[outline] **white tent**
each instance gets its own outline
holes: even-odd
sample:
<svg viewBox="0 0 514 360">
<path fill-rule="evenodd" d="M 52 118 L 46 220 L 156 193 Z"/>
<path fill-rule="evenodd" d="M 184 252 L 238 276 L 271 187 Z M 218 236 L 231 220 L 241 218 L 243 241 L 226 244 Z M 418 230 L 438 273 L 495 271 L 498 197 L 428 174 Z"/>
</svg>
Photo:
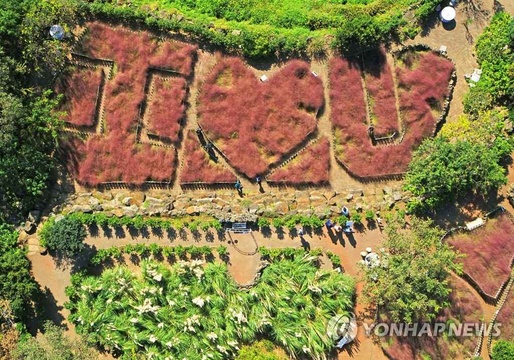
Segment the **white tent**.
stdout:
<svg viewBox="0 0 514 360">
<path fill-rule="evenodd" d="M 63 28 L 59 25 L 52 25 L 50 28 L 49 32 L 51 37 L 57 40 L 61 40 L 64 37 L 65 33 Z"/>
</svg>

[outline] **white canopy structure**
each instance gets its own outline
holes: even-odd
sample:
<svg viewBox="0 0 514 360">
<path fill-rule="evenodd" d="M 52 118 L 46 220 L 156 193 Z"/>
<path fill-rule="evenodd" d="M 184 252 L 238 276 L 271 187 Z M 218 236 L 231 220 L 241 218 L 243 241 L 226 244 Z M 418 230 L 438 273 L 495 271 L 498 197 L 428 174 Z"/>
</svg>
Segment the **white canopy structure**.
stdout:
<svg viewBox="0 0 514 360">
<path fill-rule="evenodd" d="M 58 40 L 62 40 L 65 34 L 64 29 L 59 25 L 52 25 L 50 28 L 49 32 L 51 37 L 54 39 Z"/>
<path fill-rule="evenodd" d="M 456 12 L 454 7 L 450 6 L 446 6 L 448 7 L 443 8 L 440 13 L 440 18 L 442 22 L 450 22 L 454 20 L 456 16 Z"/>
</svg>

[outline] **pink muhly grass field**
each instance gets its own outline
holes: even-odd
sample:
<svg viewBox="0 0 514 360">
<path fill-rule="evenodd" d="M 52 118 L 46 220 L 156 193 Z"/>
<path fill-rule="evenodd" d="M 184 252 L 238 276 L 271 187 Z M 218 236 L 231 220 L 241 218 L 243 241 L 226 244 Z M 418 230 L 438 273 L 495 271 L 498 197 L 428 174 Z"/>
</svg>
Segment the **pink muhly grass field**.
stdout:
<svg viewBox="0 0 514 360">
<path fill-rule="evenodd" d="M 237 177 L 221 164 L 213 161 L 202 147 L 194 131 L 188 131 L 185 142 L 184 159 L 184 165 L 180 177 L 180 183 L 191 183 L 196 182 L 209 184 L 235 182 Z"/>
<path fill-rule="evenodd" d="M 232 166 L 249 177 L 253 177 L 266 171 L 269 165 L 277 163 L 304 140 L 316 127 L 315 112 L 324 105 L 322 81 L 311 73 L 308 63 L 297 60 L 290 61 L 266 82 L 261 82 L 240 58 L 227 58 L 220 61 L 206 78 L 198 99 L 199 123 L 208 136 L 224 153 Z"/>
<path fill-rule="evenodd" d="M 390 66 L 387 61 L 386 55 L 383 49 L 368 52 L 363 55 L 364 61 L 364 77 L 367 93 L 372 105 L 371 108 L 375 137 L 387 136 L 400 131 L 398 113 L 396 107 L 396 100 L 395 96 L 393 74 Z"/>
<path fill-rule="evenodd" d="M 325 138 L 322 139 L 308 147 L 289 163 L 278 169 L 267 178 L 268 181 L 277 182 L 283 182 L 293 184 L 313 184 L 317 185 L 329 182 L 330 156 L 330 146 L 329 141 Z"/>
<path fill-rule="evenodd" d="M 80 159 L 76 172 L 77 180 L 81 183 L 92 186 L 105 182 L 118 181 L 139 185 L 147 181 L 170 181 L 175 171 L 176 150 L 147 144 L 137 144 L 135 131 L 138 124 L 140 107 L 145 97 L 144 88 L 148 73 L 149 66 L 162 67 L 179 72 L 185 75 L 190 74 L 196 47 L 191 45 L 170 40 L 163 43 L 159 42 L 149 32 L 133 32 L 121 27 L 113 27 L 97 22 L 89 23 L 89 32 L 81 46 L 87 56 L 114 60 L 116 70 L 113 78 L 105 86 L 105 112 L 106 134 L 102 137 L 95 136 L 88 139 L 84 147 L 75 147 L 76 151 L 86 151 L 83 155 L 75 158 Z"/>
<path fill-rule="evenodd" d="M 152 99 L 148 104 L 149 132 L 158 136 L 167 138 L 174 142 L 178 142 L 181 126 L 181 120 L 184 118 L 185 114 L 186 80 L 180 77 L 165 79 L 157 77 L 154 80 L 154 93 Z"/>
<path fill-rule="evenodd" d="M 501 334 L 500 339 L 506 340 L 508 341 L 512 341 L 514 334 L 514 290 L 512 287 L 508 295 L 506 301 L 500 311 L 496 320 L 497 323 L 501 324 Z"/>
<path fill-rule="evenodd" d="M 93 126 L 95 123 L 95 117 L 97 94 L 101 84 L 102 74 L 101 68 L 94 69 L 85 67 L 78 67 L 76 71 L 66 76 L 57 83 L 55 91 L 64 95 L 64 103 L 61 110 L 66 111 L 65 121 L 71 124 L 79 126 Z"/>
<path fill-rule="evenodd" d="M 462 354 L 471 357 L 480 337 L 476 336 L 448 337 L 441 335 L 434 337 L 427 336 L 413 337 L 395 336 L 382 338 L 382 346 L 388 357 L 397 360 L 404 360 L 421 359 L 423 354 L 427 354 L 433 359 L 449 359 L 462 358 Z M 452 276 L 449 283 L 452 290 L 450 297 L 451 306 L 440 313 L 436 321 L 446 323 L 451 320 L 457 323 L 469 322 L 472 323 L 477 323 L 481 321 L 483 317 L 483 313 L 480 301 L 463 279 Z"/>
<path fill-rule="evenodd" d="M 432 135 L 437 122 L 427 102 L 440 103 L 448 93 L 448 85 L 453 69 L 453 65 L 449 60 L 429 52 L 420 55 L 420 66 L 414 70 L 404 69 L 397 69 L 401 89 L 411 88 L 407 91 L 400 91 L 400 104 L 405 130 L 405 136 L 399 145 L 378 147 L 372 145 L 371 140 L 367 132 L 366 109 L 360 75 L 360 67 L 342 58 L 332 58 L 330 65 L 330 95 L 332 107 L 332 120 L 335 133 L 336 155 L 348 168 L 355 175 L 361 177 L 372 177 L 404 173 L 411 159 L 412 152 L 424 138 Z M 430 77 L 431 72 L 438 72 L 437 76 Z M 434 97 L 427 98 L 427 94 Z"/>
<path fill-rule="evenodd" d="M 500 215 L 498 218 L 489 220 L 485 226 L 472 231 L 471 233 L 465 233 L 456 235 L 449 238 L 448 243 L 467 256 L 461 260 L 463 264 L 465 272 L 473 278 L 484 292 L 494 298 L 502 283 L 508 280 L 511 270 L 511 262 L 514 256 L 514 224 L 510 218 L 506 215 Z"/>
</svg>

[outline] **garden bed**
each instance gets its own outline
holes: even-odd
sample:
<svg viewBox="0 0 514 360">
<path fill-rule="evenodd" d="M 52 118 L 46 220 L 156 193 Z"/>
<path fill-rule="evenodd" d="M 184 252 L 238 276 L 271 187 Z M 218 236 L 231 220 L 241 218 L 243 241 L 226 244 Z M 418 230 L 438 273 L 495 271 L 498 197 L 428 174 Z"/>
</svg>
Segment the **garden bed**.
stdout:
<svg viewBox="0 0 514 360">
<path fill-rule="evenodd" d="M 174 143 L 178 143 L 181 128 L 181 124 L 185 116 L 185 103 L 187 92 L 187 86 L 186 79 L 182 77 L 176 77 L 172 76 L 164 77 L 154 76 L 153 79 L 151 98 L 148 104 L 148 114 L 146 115 L 148 119 L 148 131 L 149 135 L 159 138 L 165 138 Z"/>
<path fill-rule="evenodd" d="M 59 110 L 67 112 L 63 120 L 68 123 L 80 127 L 90 127 L 94 126 L 97 120 L 95 117 L 100 94 L 100 88 L 104 75 L 101 67 L 93 68 L 93 67 L 78 66 L 70 68 L 70 72 L 60 79 L 56 84 L 55 91 L 63 95 L 63 105 Z"/>
<path fill-rule="evenodd" d="M 471 232 L 460 233 L 452 236 L 446 241 L 460 252 L 466 255 L 461 261 L 464 267 L 464 271 L 480 288 L 486 295 L 495 298 L 498 291 L 503 283 L 507 281 L 510 275 L 511 271 L 512 260 L 514 256 L 514 223 L 507 214 L 500 214 L 497 218 L 489 219 L 486 225 Z"/>
<path fill-rule="evenodd" d="M 381 339 L 384 352 L 390 359 L 401 360 L 423 359 L 427 358 L 434 359 L 443 359 L 472 358 L 479 339 L 479 335 L 467 336 L 448 336 L 447 333 L 432 337 L 427 335 L 415 337 L 409 336 L 400 336 L 384 337 Z M 446 323 L 447 326 L 451 323 L 461 324 L 465 322 L 474 323 L 478 323 L 482 321 L 483 313 L 480 303 L 469 287 L 463 280 L 453 276 L 450 280 L 450 285 L 452 292 L 450 295 L 451 306 L 446 309 L 437 317 L 436 322 Z"/>
<path fill-rule="evenodd" d="M 226 168 L 220 163 L 213 160 L 202 146 L 195 132 L 191 130 L 187 134 L 185 139 L 183 168 L 180 177 L 180 184 L 204 184 L 235 183 L 236 177 L 230 170 Z"/>
<path fill-rule="evenodd" d="M 266 82 L 261 82 L 240 58 L 225 58 L 218 63 L 204 81 L 198 100 L 199 123 L 209 140 L 213 141 L 233 167 L 250 178 L 265 173 L 270 165 L 280 163 L 285 155 L 301 145 L 316 128 L 316 113 L 323 105 L 323 86 L 321 80 L 311 73 L 308 63 L 297 60 L 290 61 Z"/>
<path fill-rule="evenodd" d="M 412 51 L 403 52 L 404 57 L 412 53 L 418 60 L 416 66 L 410 67 L 404 64 L 396 68 L 400 99 L 400 115 L 403 121 L 404 128 L 400 138 L 401 143 L 384 146 L 374 146 L 369 135 L 364 100 L 364 93 L 360 78 L 361 70 L 357 60 L 353 61 L 336 57 L 330 62 L 330 94 L 336 158 L 353 176 L 364 180 L 397 175 L 405 172 L 411 159 L 412 152 L 425 138 L 433 135 L 439 119 L 437 115 L 443 112 L 443 103 L 449 94 L 449 84 L 453 71 L 453 65 L 449 60 L 430 51 Z"/>
<path fill-rule="evenodd" d="M 302 151 L 292 160 L 279 168 L 267 177 L 267 181 L 273 183 L 282 183 L 296 185 L 306 184 L 321 185 L 329 182 L 330 158 L 330 145 L 328 140 L 324 137 L 314 143 L 310 144 L 307 148 Z"/>
<path fill-rule="evenodd" d="M 83 140 L 78 138 L 65 141 L 65 148 L 73 153 L 67 156 L 74 159 L 69 165 L 79 182 L 85 185 L 95 186 L 106 182 L 120 182 L 136 185 L 140 185 L 147 181 L 170 182 L 175 172 L 176 150 L 147 143 L 140 143 L 136 135 L 141 119 L 141 106 L 146 100 L 145 86 L 149 68 L 155 68 L 173 70 L 185 76 L 191 74 L 195 50 L 195 46 L 170 40 L 160 41 L 147 32 L 134 32 L 122 27 L 111 27 L 101 23 L 88 23 L 87 32 L 83 37 L 79 49 L 87 56 L 94 58 L 109 59 L 114 61 L 115 67 L 113 78 L 107 82 L 103 96 L 105 97 L 105 136 L 93 136 Z M 163 96 L 163 101 L 174 101 Z"/>
<path fill-rule="evenodd" d="M 131 271 L 125 267 L 119 266 L 103 271 L 100 276 L 84 275 L 72 277 L 72 286 L 66 289 L 71 301 L 66 305 L 71 311 L 70 320 L 76 324 L 77 331 L 108 350 L 128 355 L 136 352 L 151 356 L 169 356 L 194 359 L 200 354 L 213 359 L 222 359 L 236 355 L 240 346 L 254 341 L 256 337 L 266 337 L 295 357 L 306 354 L 319 359 L 333 348 L 333 340 L 326 335 L 327 321 L 337 312 L 349 311 L 353 308 L 354 279 L 335 271 L 320 270 L 317 257 L 299 253 L 289 258 L 276 258 L 263 271 L 256 285 L 248 289 L 240 289 L 229 275 L 226 264 L 206 263 L 198 259 L 180 260 L 170 266 L 150 260 L 142 260 L 141 271 Z"/>
</svg>

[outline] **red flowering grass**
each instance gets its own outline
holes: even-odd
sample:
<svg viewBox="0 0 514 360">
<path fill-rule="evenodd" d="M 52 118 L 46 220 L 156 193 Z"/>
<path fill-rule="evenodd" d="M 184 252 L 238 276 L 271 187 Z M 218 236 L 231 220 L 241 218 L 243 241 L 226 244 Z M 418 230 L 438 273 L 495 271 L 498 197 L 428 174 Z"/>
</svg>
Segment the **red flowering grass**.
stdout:
<svg viewBox="0 0 514 360">
<path fill-rule="evenodd" d="M 397 69 L 399 80 L 401 114 L 406 132 L 401 144 L 394 146 L 377 147 L 373 146 L 367 132 L 364 98 L 360 77 L 360 71 L 359 67 L 345 59 L 333 58 L 330 64 L 330 95 L 332 107 L 332 120 L 334 128 L 336 145 L 336 156 L 346 164 L 351 172 L 360 177 L 370 177 L 401 173 L 405 172 L 410 161 L 412 152 L 424 138 L 429 136 L 433 133 L 437 120 L 434 116 L 428 103 L 437 104 L 443 100 L 448 91 L 448 83 L 454 67 L 450 61 L 431 52 L 425 52 L 419 55 L 419 66 L 414 70 L 403 68 Z M 430 75 L 437 72 L 436 76 Z"/>
<path fill-rule="evenodd" d="M 164 79 L 159 77 L 154 77 L 154 93 L 152 99 L 148 104 L 149 118 L 149 132 L 158 136 L 165 137 L 174 142 L 178 142 L 181 125 L 180 123 L 184 116 L 185 106 L 184 102 L 186 95 L 186 80 L 180 77 Z"/>
<path fill-rule="evenodd" d="M 184 159 L 184 165 L 180 177 L 180 183 L 190 183 L 197 182 L 209 184 L 235 182 L 237 177 L 222 165 L 211 160 L 206 151 L 202 148 L 197 136 L 195 135 L 194 131 L 188 131 L 185 142 Z"/>
<path fill-rule="evenodd" d="M 278 169 L 268 177 L 268 181 L 279 182 L 285 182 L 291 184 L 321 184 L 329 182 L 330 154 L 330 146 L 329 141 L 325 138 L 323 138 L 316 143 L 311 145 L 302 152 L 288 164 Z"/>
<path fill-rule="evenodd" d="M 199 123 L 212 141 L 223 151 L 231 165 L 239 171 L 251 178 L 266 171 L 269 165 L 278 163 L 284 155 L 291 151 L 304 140 L 306 136 L 316 128 L 315 112 L 323 105 L 323 88 L 321 80 L 312 74 L 307 63 L 297 60 L 291 61 L 266 82 L 261 82 L 240 58 L 228 58 L 220 61 L 206 78 L 199 97 Z"/>
<path fill-rule="evenodd" d="M 441 333 L 438 337 L 422 336 L 417 337 L 407 336 L 398 336 L 394 335 L 381 338 L 384 351 L 390 358 L 397 360 L 403 360 L 422 359 L 423 355 L 427 355 L 432 359 L 450 359 L 471 357 L 479 339 L 479 336 L 461 336 L 456 337 L 444 336 Z M 450 297 L 451 304 L 449 308 L 443 310 L 437 318 L 436 322 L 454 322 L 458 324 L 466 322 L 474 323 L 478 323 L 482 320 L 483 314 L 480 301 L 463 280 L 456 277 L 451 277 L 449 283 L 452 290 Z"/>
<path fill-rule="evenodd" d="M 501 325 L 501 332 L 500 339 L 511 341 L 514 337 L 514 288 L 511 289 L 507 297 L 506 301 L 498 314 L 496 322 Z"/>
<path fill-rule="evenodd" d="M 102 76 L 102 72 L 101 68 L 93 69 L 79 66 L 73 73 L 67 75 L 58 82 L 56 88 L 56 92 L 63 94 L 64 98 L 64 102 L 61 110 L 66 111 L 66 115 L 63 120 L 74 125 L 81 126 L 93 126 L 95 123 L 95 115 L 97 95 L 101 82 Z"/>
<path fill-rule="evenodd" d="M 394 88 L 394 83 L 392 71 L 387 61 L 386 55 L 383 49 L 371 51 L 364 54 L 364 78 L 367 92 L 371 105 L 371 115 L 374 132 L 376 137 L 387 136 L 400 131 Z"/>
<path fill-rule="evenodd" d="M 448 243 L 467 256 L 461 260 L 465 270 L 464 271 L 472 277 L 486 294 L 494 297 L 503 282 L 507 280 L 511 271 L 511 261 L 514 256 L 514 224 L 507 215 L 500 215 L 498 218 L 489 220 L 485 226 L 475 230 L 470 233 L 459 234 L 450 238 Z"/>
<path fill-rule="evenodd" d="M 175 149 L 164 148 L 145 144 L 136 144 L 135 131 L 139 118 L 140 106 L 144 99 L 144 89 L 149 65 L 177 71 L 185 75 L 190 73 L 196 48 L 190 45 L 173 41 L 160 43 L 147 32 L 135 33 L 121 27 L 114 28 L 101 23 L 89 23 L 89 32 L 82 45 L 84 52 L 90 57 L 110 59 L 115 62 L 115 75 L 105 86 L 105 112 L 106 132 L 105 137 L 91 137 L 83 148 L 84 153 L 80 160 L 76 174 L 78 182 L 94 186 L 102 182 L 119 181 L 139 185 L 146 181 L 169 181 L 174 173 Z M 167 98 L 168 93 L 163 95 L 162 102 L 169 103 L 177 100 Z M 75 147 L 75 151 L 82 151 L 82 148 Z"/>
</svg>

